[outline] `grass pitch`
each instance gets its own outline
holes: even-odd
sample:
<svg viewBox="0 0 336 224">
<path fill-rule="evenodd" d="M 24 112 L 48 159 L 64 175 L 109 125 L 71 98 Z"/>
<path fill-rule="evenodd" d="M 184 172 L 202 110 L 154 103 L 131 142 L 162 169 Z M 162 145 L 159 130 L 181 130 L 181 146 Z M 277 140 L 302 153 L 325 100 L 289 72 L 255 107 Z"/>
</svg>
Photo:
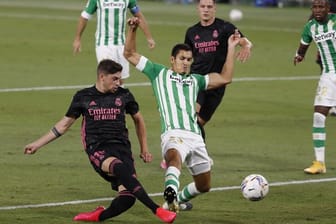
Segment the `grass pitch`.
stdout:
<svg viewBox="0 0 336 224">
<path fill-rule="evenodd" d="M 335 224 L 336 203 L 334 194 L 336 185 L 334 181 L 317 183 L 289 184 L 296 180 L 315 180 L 333 178 L 336 171 L 335 130 L 335 118 L 327 118 L 327 175 L 310 176 L 303 174 L 303 168 L 309 165 L 313 157 L 311 136 L 312 110 L 313 99 L 320 68 L 314 63 L 316 48 L 312 45 L 304 62 L 294 68 L 293 57 L 298 45 L 302 28 L 310 12 L 309 8 L 258 8 L 251 6 L 218 5 L 217 16 L 226 19 L 231 8 L 240 8 L 244 14 L 244 20 L 235 23 L 254 44 L 252 57 L 246 64 L 236 63 L 235 81 L 229 86 L 223 102 L 206 128 L 209 152 L 214 161 L 212 184 L 213 189 L 225 189 L 214 191 L 193 200 L 194 208 L 192 212 L 181 212 L 174 223 L 281 224 Z M 47 223 L 73 223 L 71 218 L 79 212 L 92 210 L 99 204 L 109 206 L 109 198 L 116 196 L 107 185 L 92 169 L 82 148 L 79 135 L 80 120 L 65 136 L 50 144 L 33 156 L 23 156 L 23 146 L 43 134 L 63 116 L 77 88 L 49 90 L 24 90 L 34 87 L 61 87 L 90 85 L 94 83 L 96 62 L 94 48 L 95 21 L 90 21 L 83 37 L 83 52 L 76 56 L 72 56 L 72 43 L 78 17 L 86 1 L 72 0 L 51 1 L 47 0 L 2 0 L 0 4 L 0 50 L 0 102 L 0 137 L 1 143 L 0 172 L 1 181 L 0 202 L 0 223 L 42 224 Z M 186 28 L 198 21 L 195 7 L 191 5 L 178 5 L 155 2 L 139 2 L 146 16 L 157 44 L 156 50 L 148 50 L 142 34 L 138 35 L 139 51 L 150 58 L 168 66 L 171 46 L 183 41 Z M 158 203 L 162 203 L 163 177 L 164 172 L 160 168 L 159 118 L 151 88 L 134 84 L 148 81 L 132 68 L 132 76 L 127 82 L 138 100 L 146 120 L 151 151 L 156 159 L 150 164 L 145 164 L 137 159 L 138 176 L 147 190 Z M 251 202 L 244 199 L 237 188 L 244 177 L 252 173 L 259 173 L 265 176 L 271 184 L 280 182 L 286 185 L 271 186 L 269 194 L 263 201 Z M 156 223 L 160 222 L 138 201 L 128 212 L 105 223 Z M 128 123 L 136 159 L 138 152 L 133 125 Z M 180 179 L 182 185 L 192 180 L 185 169 Z M 88 203 L 92 199 L 103 199 Z"/>
</svg>

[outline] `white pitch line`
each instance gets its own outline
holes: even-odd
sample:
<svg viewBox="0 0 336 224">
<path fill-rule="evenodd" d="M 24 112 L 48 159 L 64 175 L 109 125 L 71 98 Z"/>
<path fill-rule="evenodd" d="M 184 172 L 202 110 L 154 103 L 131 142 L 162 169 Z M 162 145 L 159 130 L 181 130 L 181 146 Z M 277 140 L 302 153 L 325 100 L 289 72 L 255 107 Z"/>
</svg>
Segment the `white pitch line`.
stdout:
<svg viewBox="0 0 336 224">
<path fill-rule="evenodd" d="M 79 20 L 77 16 L 64 16 L 60 15 L 56 16 L 52 15 L 40 15 L 42 14 L 37 15 L 20 13 L 0 12 L 0 17 L 8 18 L 25 19 L 49 20 L 71 21 L 75 21 Z M 247 30 L 261 31 L 274 32 L 279 32 L 298 33 L 302 31 L 299 29 L 290 28 L 286 28 L 272 27 L 274 28 L 263 26 L 246 26 L 242 25 L 241 24 L 240 29 Z M 190 23 L 184 22 L 177 22 L 161 21 L 155 20 L 157 21 L 149 21 L 150 26 L 151 25 L 168 26 L 180 26 L 187 27 L 191 24 Z M 95 18 L 92 19 L 95 20 Z"/>
<path fill-rule="evenodd" d="M 63 202 L 51 203 L 36 204 L 24 205 L 10 206 L 6 206 L 0 207 L 0 211 L 3 210 L 12 210 L 30 208 L 52 207 L 58 206 L 71 205 L 88 203 L 106 201 L 110 201 L 114 199 L 111 197 L 109 198 L 101 198 L 86 200 L 80 200 Z M 336 181 L 336 178 L 326 178 L 322 179 L 315 179 L 291 181 L 279 182 L 275 182 L 268 184 L 271 186 L 277 186 L 294 185 L 303 184 L 316 183 L 329 182 Z M 220 191 L 235 190 L 240 189 L 240 186 L 229 186 L 225 187 L 222 187 L 212 188 L 211 191 Z M 158 196 L 162 196 L 164 194 L 162 193 L 152 193 L 148 195 L 152 197 Z"/>
<path fill-rule="evenodd" d="M 0 89 L 0 93 L 3 92 L 18 92 L 39 91 L 47 91 L 54 90 L 75 89 L 79 89 L 88 87 L 91 85 L 72 85 L 68 86 L 52 86 L 36 87 L 14 88 L 6 88 Z M 261 81 L 285 81 L 306 80 L 314 80 L 319 78 L 319 76 L 295 76 L 293 77 L 251 77 L 235 78 L 234 77 L 233 82 L 242 82 Z M 125 86 L 130 87 L 150 86 L 149 82 L 144 82 L 140 83 L 126 83 Z"/>
</svg>

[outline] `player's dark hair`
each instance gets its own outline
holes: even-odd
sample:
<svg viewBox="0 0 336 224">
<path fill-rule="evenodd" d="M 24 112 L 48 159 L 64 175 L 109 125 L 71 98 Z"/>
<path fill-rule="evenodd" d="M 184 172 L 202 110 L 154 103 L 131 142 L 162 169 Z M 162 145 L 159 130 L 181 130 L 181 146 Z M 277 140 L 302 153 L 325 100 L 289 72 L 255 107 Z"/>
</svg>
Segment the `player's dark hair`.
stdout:
<svg viewBox="0 0 336 224">
<path fill-rule="evenodd" d="M 171 56 L 173 56 L 175 58 L 178 53 L 182 50 L 187 51 L 192 51 L 191 47 L 187 44 L 181 43 L 180 44 L 176 44 L 172 49 Z"/>
<path fill-rule="evenodd" d="M 97 75 L 101 73 L 106 74 L 114 74 L 122 71 L 122 66 L 118 63 L 112 60 L 108 59 L 104 59 L 98 64 L 97 71 Z"/>
<path fill-rule="evenodd" d="M 197 4 L 201 3 L 200 2 L 200 0 L 196 0 Z M 213 3 L 216 4 L 216 0 L 213 0 Z"/>
</svg>

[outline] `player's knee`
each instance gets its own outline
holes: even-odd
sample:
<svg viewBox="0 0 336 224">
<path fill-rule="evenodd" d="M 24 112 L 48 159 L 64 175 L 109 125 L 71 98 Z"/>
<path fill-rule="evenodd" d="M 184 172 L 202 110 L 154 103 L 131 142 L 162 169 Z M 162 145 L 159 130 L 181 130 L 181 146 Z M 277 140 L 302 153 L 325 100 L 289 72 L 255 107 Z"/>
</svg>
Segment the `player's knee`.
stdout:
<svg viewBox="0 0 336 224">
<path fill-rule="evenodd" d="M 118 159 L 114 159 L 111 163 L 110 161 L 109 168 L 109 172 L 110 174 L 118 176 L 119 172 L 120 174 L 120 169 L 122 169 L 124 165 L 122 161 Z"/>
</svg>

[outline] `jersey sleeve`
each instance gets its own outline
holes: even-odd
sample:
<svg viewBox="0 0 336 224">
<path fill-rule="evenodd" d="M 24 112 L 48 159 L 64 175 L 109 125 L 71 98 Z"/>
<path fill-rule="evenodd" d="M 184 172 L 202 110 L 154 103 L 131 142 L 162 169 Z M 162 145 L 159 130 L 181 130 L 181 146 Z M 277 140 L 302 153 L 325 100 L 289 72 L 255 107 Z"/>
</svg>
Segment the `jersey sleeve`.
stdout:
<svg viewBox="0 0 336 224">
<path fill-rule="evenodd" d="M 143 56 L 141 56 L 141 57 L 138 64 L 136 66 L 137 69 L 143 73 L 152 81 L 158 76 L 161 70 L 165 68 L 163 65 L 156 64 L 151 61 L 147 58 Z"/>
<path fill-rule="evenodd" d="M 69 107 L 67 112 L 66 112 L 65 116 L 70 117 L 76 118 L 76 119 L 81 116 L 82 112 L 80 97 L 77 92 L 73 98 L 71 103 Z"/>
<path fill-rule="evenodd" d="M 95 12 L 96 12 L 97 8 L 97 0 L 88 0 L 88 1 L 85 8 L 82 12 L 81 15 L 83 18 L 90 19 Z"/>
<path fill-rule="evenodd" d="M 229 22 L 228 21 L 225 25 L 225 27 L 226 33 L 230 34 L 228 36 L 232 35 L 232 33 L 233 35 L 236 29 L 237 29 L 241 36 L 241 37 L 245 37 L 243 33 L 233 24 Z"/>
<path fill-rule="evenodd" d="M 312 42 L 313 38 L 312 40 L 312 36 L 310 31 L 310 27 L 307 23 L 304 27 L 303 31 L 301 35 L 301 44 L 308 45 Z"/>
<path fill-rule="evenodd" d="M 139 106 L 134 97 L 132 93 L 128 91 L 127 95 L 126 112 L 128 114 L 133 115 L 137 113 L 138 111 L 139 113 Z"/>
<path fill-rule="evenodd" d="M 205 75 L 193 74 L 193 77 L 197 80 L 199 88 L 201 91 L 204 90 L 206 90 L 209 83 L 209 75 Z"/>
<path fill-rule="evenodd" d="M 138 14 L 136 13 L 140 12 L 140 9 L 138 5 L 137 6 L 137 1 L 135 0 L 130 0 L 128 6 L 129 9 L 132 14 L 133 15 Z"/>
<path fill-rule="evenodd" d="M 191 43 L 189 36 L 190 36 L 189 32 L 190 34 L 190 28 L 186 31 L 185 36 L 184 43 L 190 45 L 188 46 L 193 47 L 192 45 L 192 41 Z"/>
</svg>

